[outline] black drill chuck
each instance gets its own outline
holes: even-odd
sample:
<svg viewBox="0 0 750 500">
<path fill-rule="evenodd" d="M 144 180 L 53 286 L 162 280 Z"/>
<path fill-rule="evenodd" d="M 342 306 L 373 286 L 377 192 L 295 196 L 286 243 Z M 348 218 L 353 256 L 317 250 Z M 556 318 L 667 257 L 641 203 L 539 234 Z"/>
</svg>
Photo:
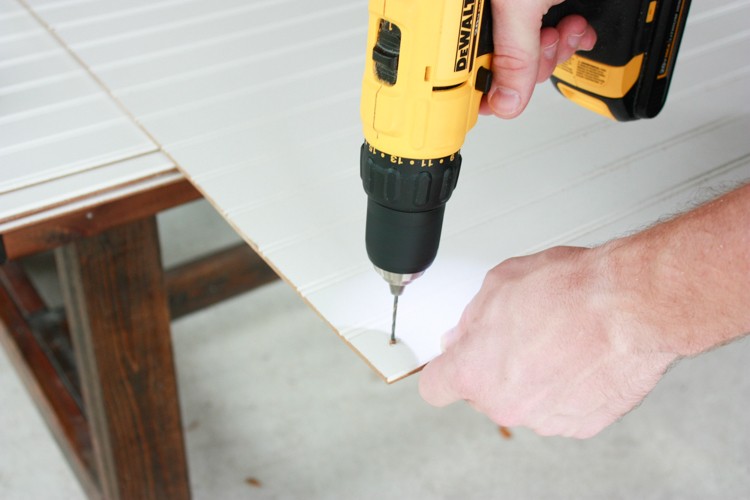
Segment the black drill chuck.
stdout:
<svg viewBox="0 0 750 500">
<path fill-rule="evenodd" d="M 432 159 L 413 159 L 394 156 L 377 150 L 365 142 L 361 149 L 360 174 L 368 200 L 366 228 L 366 246 L 369 258 L 376 267 L 389 273 L 402 274 L 415 274 L 423 272 L 432 264 L 438 251 L 445 207 L 457 183 L 462 158 L 458 152 L 447 157 Z"/>
</svg>

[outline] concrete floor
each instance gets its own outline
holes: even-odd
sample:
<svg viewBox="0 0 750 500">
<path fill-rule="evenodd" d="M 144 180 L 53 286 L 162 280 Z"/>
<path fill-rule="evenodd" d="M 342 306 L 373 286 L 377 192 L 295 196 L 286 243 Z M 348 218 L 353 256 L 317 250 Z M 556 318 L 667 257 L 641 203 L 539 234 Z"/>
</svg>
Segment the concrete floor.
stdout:
<svg viewBox="0 0 750 500">
<path fill-rule="evenodd" d="M 746 339 L 675 366 L 639 408 L 597 437 L 586 441 L 538 437 L 528 430 L 514 429 L 510 439 L 503 438 L 492 423 L 461 403 L 441 410 L 429 407 L 418 397 L 416 376 L 388 387 L 283 283 L 279 282 L 174 322 L 174 341 L 192 485 L 195 499 L 629 499 L 750 499 L 750 362 L 750 341 Z M 0 350 L 0 499 L 81 499 L 80 489 L 4 355 Z M 170 264 L 237 238 L 202 201 L 161 216 L 165 261 Z"/>
</svg>

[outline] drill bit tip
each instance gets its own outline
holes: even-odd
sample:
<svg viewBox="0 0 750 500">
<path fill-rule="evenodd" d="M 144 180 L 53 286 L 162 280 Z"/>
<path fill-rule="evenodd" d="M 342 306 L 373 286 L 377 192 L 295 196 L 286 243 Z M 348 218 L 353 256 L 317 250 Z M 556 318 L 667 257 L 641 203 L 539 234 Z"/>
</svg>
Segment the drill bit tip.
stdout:
<svg viewBox="0 0 750 500">
<path fill-rule="evenodd" d="M 399 295 L 394 294 L 393 311 L 392 324 L 390 340 L 390 345 L 393 345 L 397 343 L 397 340 L 395 334 L 396 324 L 398 305 L 398 299 Z"/>
</svg>

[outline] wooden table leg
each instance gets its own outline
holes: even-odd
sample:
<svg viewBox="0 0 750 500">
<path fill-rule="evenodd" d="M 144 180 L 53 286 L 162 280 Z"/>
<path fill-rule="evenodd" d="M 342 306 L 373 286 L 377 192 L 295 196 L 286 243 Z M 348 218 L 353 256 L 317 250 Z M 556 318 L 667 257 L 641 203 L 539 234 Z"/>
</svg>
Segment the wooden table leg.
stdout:
<svg viewBox="0 0 750 500">
<path fill-rule="evenodd" d="M 90 424 L 97 474 L 104 499 L 184 499 L 190 497 L 187 467 L 170 336 L 170 321 L 161 263 L 156 221 L 153 216 L 110 229 L 98 235 L 77 240 L 55 251 L 82 388 L 85 410 Z"/>
<path fill-rule="evenodd" d="M 0 340 L 16 370 L 65 455 L 87 496 L 93 500 L 102 498 L 94 467 L 89 427 L 78 398 L 71 389 L 70 379 L 60 372 L 60 364 L 51 358 L 49 350 L 39 340 L 39 336 L 30 323 L 30 318 L 44 312 L 46 306 L 19 265 L 13 262 L 0 265 L 0 336 Z"/>
</svg>

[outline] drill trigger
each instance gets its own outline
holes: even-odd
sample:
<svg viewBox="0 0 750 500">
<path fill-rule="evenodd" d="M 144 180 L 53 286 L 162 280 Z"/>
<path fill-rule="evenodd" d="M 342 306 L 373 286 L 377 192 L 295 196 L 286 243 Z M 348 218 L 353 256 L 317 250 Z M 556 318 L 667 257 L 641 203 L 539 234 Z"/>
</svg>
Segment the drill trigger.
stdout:
<svg viewBox="0 0 750 500">
<path fill-rule="evenodd" d="M 475 89 L 485 94 L 489 92 L 492 82 L 492 75 L 491 71 L 483 66 L 482 66 L 477 69 L 475 84 Z"/>
</svg>

